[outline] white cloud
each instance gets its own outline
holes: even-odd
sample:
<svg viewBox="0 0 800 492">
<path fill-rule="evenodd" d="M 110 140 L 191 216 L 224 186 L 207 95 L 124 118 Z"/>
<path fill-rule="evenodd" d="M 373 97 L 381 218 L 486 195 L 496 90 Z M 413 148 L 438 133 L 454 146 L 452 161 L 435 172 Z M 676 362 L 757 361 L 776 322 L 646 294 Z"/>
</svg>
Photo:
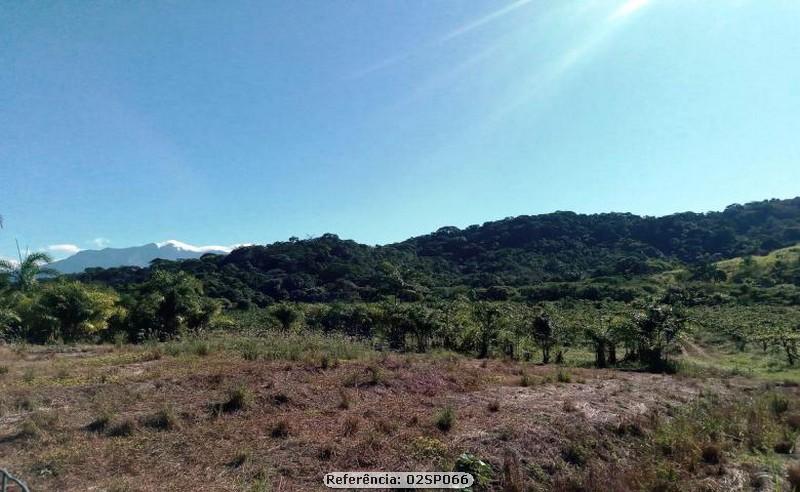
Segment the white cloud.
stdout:
<svg viewBox="0 0 800 492">
<path fill-rule="evenodd" d="M 77 245 L 71 244 L 54 244 L 46 247 L 47 251 L 58 254 L 74 254 L 82 250 Z"/>
<path fill-rule="evenodd" d="M 609 20 L 614 20 L 626 17 L 632 14 L 638 10 L 646 6 L 649 2 L 649 0 L 628 0 L 613 12 L 609 18 Z"/>
<path fill-rule="evenodd" d="M 225 246 L 217 245 L 213 245 L 197 246 L 175 240 L 170 240 L 158 243 L 157 244 L 158 247 L 163 247 L 167 245 L 170 245 L 181 250 L 199 253 L 216 252 L 222 251 L 228 253 L 239 247 L 252 245 L 252 243 L 244 243 Z"/>
<path fill-rule="evenodd" d="M 99 237 L 90 241 L 91 244 L 98 248 L 104 248 L 108 246 L 111 242 L 108 238 Z"/>
<path fill-rule="evenodd" d="M 15 266 L 19 264 L 18 260 L 14 258 L 2 256 L 0 256 L 0 260 L 6 261 Z"/>
</svg>

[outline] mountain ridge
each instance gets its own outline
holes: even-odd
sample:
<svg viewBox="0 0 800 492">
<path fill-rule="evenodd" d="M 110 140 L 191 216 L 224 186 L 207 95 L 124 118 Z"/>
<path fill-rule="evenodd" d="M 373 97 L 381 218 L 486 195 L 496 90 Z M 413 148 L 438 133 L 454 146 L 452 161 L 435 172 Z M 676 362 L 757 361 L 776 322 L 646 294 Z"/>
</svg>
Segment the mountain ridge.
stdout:
<svg viewBox="0 0 800 492">
<path fill-rule="evenodd" d="M 62 273 L 69 274 L 81 273 L 88 268 L 111 268 L 128 266 L 133 267 L 147 267 L 154 260 L 158 259 L 175 261 L 187 259 L 198 258 L 205 254 L 227 254 L 234 248 L 221 246 L 207 246 L 197 247 L 175 240 L 169 240 L 160 243 L 153 242 L 142 245 L 123 248 L 114 248 L 108 247 L 97 250 L 82 250 L 71 256 L 64 259 L 52 262 L 48 266 Z"/>
</svg>

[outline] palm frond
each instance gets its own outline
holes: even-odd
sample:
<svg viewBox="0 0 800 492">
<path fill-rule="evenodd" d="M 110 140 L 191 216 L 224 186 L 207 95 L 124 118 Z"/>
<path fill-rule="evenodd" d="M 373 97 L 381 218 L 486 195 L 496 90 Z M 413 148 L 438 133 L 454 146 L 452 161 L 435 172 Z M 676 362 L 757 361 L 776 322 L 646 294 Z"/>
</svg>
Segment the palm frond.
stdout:
<svg viewBox="0 0 800 492">
<path fill-rule="evenodd" d="M 48 253 L 42 252 L 34 252 L 29 254 L 24 258 L 23 262 L 27 264 L 52 263 L 53 259 Z"/>
<path fill-rule="evenodd" d="M 13 271 L 17 269 L 17 264 L 13 262 L 8 260 L 0 259 L 0 271 L 5 272 L 9 272 Z"/>
</svg>

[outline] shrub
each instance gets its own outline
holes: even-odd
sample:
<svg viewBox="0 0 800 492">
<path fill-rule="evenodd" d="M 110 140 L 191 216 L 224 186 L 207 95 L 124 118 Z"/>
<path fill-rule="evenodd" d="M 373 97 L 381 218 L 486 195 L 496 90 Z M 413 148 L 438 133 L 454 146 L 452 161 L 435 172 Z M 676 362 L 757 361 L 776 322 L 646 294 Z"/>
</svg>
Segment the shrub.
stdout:
<svg viewBox="0 0 800 492">
<path fill-rule="evenodd" d="M 446 407 L 438 412 L 435 418 L 435 424 L 438 429 L 443 432 L 449 432 L 453 426 L 455 422 L 455 413 L 451 407 Z"/>
<path fill-rule="evenodd" d="M 0 375 L 3 375 L 8 374 L 10 369 L 9 368 L 7 365 L 0 365 Z"/>
<path fill-rule="evenodd" d="M 523 373 L 520 380 L 520 386 L 525 387 L 531 386 L 532 382 L 530 377 L 527 373 Z"/>
<path fill-rule="evenodd" d="M 556 380 L 561 383 L 571 383 L 572 379 L 570 373 L 560 368 L 557 372 L 556 376 Z"/>
<path fill-rule="evenodd" d="M 500 404 L 499 400 L 495 399 L 495 400 L 490 401 L 487 406 L 488 411 L 493 413 L 498 412 L 500 408 Z"/>
</svg>

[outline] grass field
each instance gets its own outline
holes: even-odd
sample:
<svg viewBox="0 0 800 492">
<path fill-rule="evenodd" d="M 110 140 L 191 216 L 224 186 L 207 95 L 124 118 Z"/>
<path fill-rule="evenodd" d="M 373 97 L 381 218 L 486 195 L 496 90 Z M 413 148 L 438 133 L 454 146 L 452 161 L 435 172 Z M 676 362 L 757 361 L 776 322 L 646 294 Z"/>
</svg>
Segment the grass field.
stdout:
<svg viewBox="0 0 800 492">
<path fill-rule="evenodd" d="M 741 372 L 718 370 L 735 367 L 733 354 L 688 353 L 684 360 L 695 369 L 684 374 L 666 375 L 468 358 L 447 353 L 421 355 L 380 353 L 350 340 L 313 335 L 255 337 L 226 336 L 142 346 L 8 346 L 0 348 L 0 454 L 2 465 L 29 482 L 32 490 L 322 490 L 322 476 L 329 471 L 368 470 L 448 470 L 481 460 L 492 466 L 482 479 L 487 490 L 749 490 L 758 479 L 774 484 L 785 480 L 800 416 L 796 386 L 764 383 L 768 371 Z M 771 379 L 796 379 L 795 371 L 785 371 Z M 583 364 L 584 353 L 575 350 L 573 363 Z"/>
</svg>

